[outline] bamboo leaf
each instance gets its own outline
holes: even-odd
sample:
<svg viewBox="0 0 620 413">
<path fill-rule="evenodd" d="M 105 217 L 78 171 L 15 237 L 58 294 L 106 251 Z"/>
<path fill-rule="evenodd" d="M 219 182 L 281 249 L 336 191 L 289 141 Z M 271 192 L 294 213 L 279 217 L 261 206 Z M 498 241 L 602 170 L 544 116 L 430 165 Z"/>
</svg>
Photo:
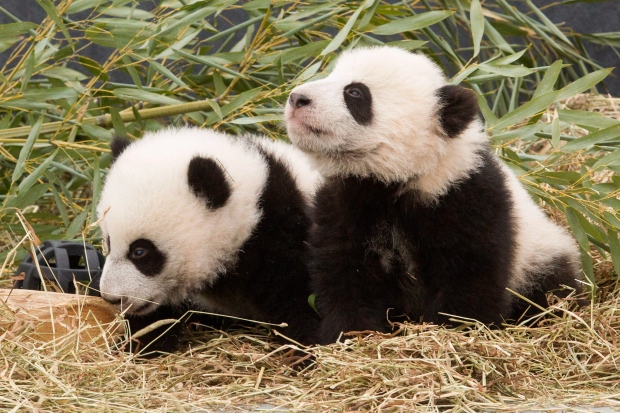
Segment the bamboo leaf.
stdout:
<svg viewBox="0 0 620 413">
<path fill-rule="evenodd" d="M 203 64 L 207 66 L 215 68 L 220 70 L 224 72 L 243 79 L 247 79 L 246 77 L 238 72 L 221 65 L 221 64 L 216 63 L 212 57 L 199 56 L 195 56 L 191 54 L 185 52 L 181 50 L 175 49 L 175 53 L 187 59 L 187 60 Z"/>
<path fill-rule="evenodd" d="M 265 122 L 272 122 L 277 121 L 281 122 L 283 119 L 283 115 L 263 115 L 265 116 L 246 117 L 242 118 L 238 118 L 229 122 L 230 123 L 240 125 L 244 125 L 260 123 Z"/>
<path fill-rule="evenodd" d="M 567 99 L 568 98 L 592 88 L 596 85 L 602 81 L 612 72 L 613 68 L 603 69 L 590 73 L 579 79 L 573 82 L 567 86 L 560 90 L 560 93 L 558 97 L 559 100 Z"/>
<path fill-rule="evenodd" d="M 207 101 L 213 110 L 217 115 L 219 120 L 221 121 L 223 118 L 223 114 L 222 114 L 220 106 L 214 100 L 210 99 L 207 100 Z"/>
<path fill-rule="evenodd" d="M 611 259 L 613 264 L 615 273 L 620 276 L 620 244 L 617 231 L 613 231 L 609 230 L 607 236 L 607 242 L 609 246 Z"/>
<path fill-rule="evenodd" d="M 61 18 L 56 8 L 51 0 L 36 0 L 39 5 L 44 9 L 47 14 L 56 24 L 60 29 L 68 42 L 71 48 L 74 49 L 73 41 L 69 32 L 67 28 Z"/>
<path fill-rule="evenodd" d="M 346 38 L 363 10 L 372 5 L 372 1 L 367 1 L 359 7 L 353 14 L 349 19 L 345 25 L 338 33 L 328 45 L 321 53 L 321 55 L 325 55 L 330 53 L 338 49 L 342 43 Z"/>
<path fill-rule="evenodd" d="M 80 233 L 83 228 L 89 213 L 89 209 L 86 209 L 76 216 L 67 229 L 65 235 L 66 239 L 74 239 L 78 233 Z"/>
<path fill-rule="evenodd" d="M 470 8 L 470 18 L 472 35 L 472 39 L 474 47 L 474 52 L 473 57 L 477 57 L 479 55 L 481 42 L 484 34 L 485 23 L 481 5 L 479 0 L 472 0 Z"/>
<path fill-rule="evenodd" d="M 553 147 L 553 148 L 557 149 L 559 145 L 560 141 L 561 133 L 558 112 L 557 114 L 557 110 L 555 110 L 551 126 L 551 131 L 552 136 L 551 143 Z"/>
<path fill-rule="evenodd" d="M 507 127 L 518 123 L 543 111 L 558 99 L 559 94 L 558 90 L 535 98 L 503 116 L 492 127 L 492 128 L 499 131 Z"/>
<path fill-rule="evenodd" d="M 0 27 L 0 39 L 5 39 L 18 36 L 19 35 L 24 34 L 39 27 L 37 24 L 29 22 L 15 22 L 17 23 L 1 24 Z"/>
<path fill-rule="evenodd" d="M 179 86 L 186 89 L 191 89 L 188 85 L 176 76 L 168 69 L 164 66 L 157 62 L 153 60 L 149 62 L 149 63 L 152 68 L 163 75 Z"/>
<path fill-rule="evenodd" d="M 171 105 L 178 104 L 181 102 L 179 100 L 166 96 L 144 90 L 137 89 L 121 88 L 113 90 L 113 94 L 120 99 L 144 101 L 150 103 L 164 105 Z"/>
<path fill-rule="evenodd" d="M 589 134 L 569 142 L 560 149 L 565 153 L 572 152 L 590 147 L 596 144 L 616 139 L 620 139 L 620 125 L 615 125 Z"/>
<path fill-rule="evenodd" d="M 58 150 L 56 150 L 44 160 L 44 162 L 40 165 L 19 184 L 18 188 L 18 192 L 20 195 L 24 192 L 27 192 L 38 180 L 45 173 L 57 154 Z"/>
<path fill-rule="evenodd" d="M 431 11 L 393 21 L 376 27 L 371 32 L 378 35 L 393 35 L 422 29 L 442 21 L 454 13 L 450 11 Z"/>
<path fill-rule="evenodd" d="M 16 195 L 8 196 L 4 205 L 4 208 L 15 208 L 22 209 L 28 206 L 33 205 L 48 191 L 49 185 L 48 183 L 42 183 L 34 186 L 27 191 L 21 192 Z"/>
<path fill-rule="evenodd" d="M 20 178 L 23 173 L 25 169 L 26 162 L 34 143 L 39 136 L 44 117 L 42 115 L 33 126 L 21 150 L 14 170 L 13 171 L 11 182 L 14 183 Z"/>
<path fill-rule="evenodd" d="M 562 64 L 562 60 L 558 60 L 551 65 L 547 70 L 543 78 L 534 92 L 533 99 L 545 94 L 549 93 L 553 91 L 553 87 L 557 81 L 563 66 Z"/>
</svg>

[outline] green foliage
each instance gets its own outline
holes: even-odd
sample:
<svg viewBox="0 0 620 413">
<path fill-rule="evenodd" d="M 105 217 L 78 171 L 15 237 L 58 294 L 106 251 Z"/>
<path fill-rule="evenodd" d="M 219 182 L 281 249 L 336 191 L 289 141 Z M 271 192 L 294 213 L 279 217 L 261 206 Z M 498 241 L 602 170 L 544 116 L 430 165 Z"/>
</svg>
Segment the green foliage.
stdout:
<svg viewBox="0 0 620 413">
<path fill-rule="evenodd" d="M 442 0 L 392 4 L 377 0 L 363 2 L 323 0 L 309 2 L 257 0 L 237 3 L 231 0 L 159 0 L 149 12 L 136 7 L 140 2 L 124 0 L 37 0 L 49 17 L 40 25 L 20 21 L 0 26 L 0 50 L 8 56 L 8 63 L 0 69 L 0 238 L 6 245 L 19 243 L 27 233 L 16 212 L 19 208 L 40 239 L 85 237 L 97 241 L 97 233 L 92 228 L 94 210 L 102 184 L 102 175 L 110 164 L 109 141 L 113 133 L 134 138 L 170 124 L 190 124 L 227 130 L 233 133 L 258 132 L 282 139 L 282 108 L 289 90 L 328 69 L 338 51 L 358 46 L 388 43 L 427 54 L 444 67 L 454 83 L 463 83 L 476 91 L 486 124 L 495 145 L 534 196 L 563 212 L 581 247 L 586 273 L 593 280 L 593 256 L 612 259 L 617 273 L 620 268 L 618 233 L 620 229 L 620 122 L 591 112 L 567 109 L 559 102 L 591 89 L 610 73 L 590 60 L 582 47 L 585 40 L 618 47 L 619 32 L 584 36 L 559 29 L 529 0 L 521 3 L 528 12 L 519 11 L 506 0 Z M 101 63 L 86 56 L 91 44 L 105 46 L 111 55 Z M 247 14 L 247 19 L 234 27 L 227 23 L 227 11 Z M 125 84 L 110 80 L 114 72 L 124 72 Z M 546 146 L 547 150 L 536 155 L 531 149 Z M 7 257 L 7 248 L 0 250 L 0 259 Z"/>
</svg>

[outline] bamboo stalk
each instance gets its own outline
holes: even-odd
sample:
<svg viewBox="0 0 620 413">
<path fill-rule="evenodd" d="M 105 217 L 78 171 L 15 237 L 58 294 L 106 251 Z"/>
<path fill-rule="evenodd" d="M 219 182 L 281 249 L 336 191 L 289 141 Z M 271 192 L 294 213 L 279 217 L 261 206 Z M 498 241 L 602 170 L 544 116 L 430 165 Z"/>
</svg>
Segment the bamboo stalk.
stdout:
<svg viewBox="0 0 620 413">
<path fill-rule="evenodd" d="M 191 102 L 161 107 L 138 110 L 141 119 L 150 119 L 167 116 L 182 114 L 204 110 L 212 110 L 208 100 L 200 100 L 202 101 Z M 67 121 L 56 121 L 45 123 L 41 126 L 40 134 L 44 134 L 57 133 L 68 130 L 76 125 Z M 0 139 L 13 139 L 24 138 L 28 136 L 32 128 L 31 126 L 24 126 L 15 128 L 0 130 Z M 83 119 L 79 124 L 90 124 L 104 127 L 108 127 L 112 125 L 112 117 L 109 113 L 95 117 L 88 117 Z M 131 122 L 137 120 L 134 111 L 124 111 L 119 114 L 123 122 Z"/>
</svg>

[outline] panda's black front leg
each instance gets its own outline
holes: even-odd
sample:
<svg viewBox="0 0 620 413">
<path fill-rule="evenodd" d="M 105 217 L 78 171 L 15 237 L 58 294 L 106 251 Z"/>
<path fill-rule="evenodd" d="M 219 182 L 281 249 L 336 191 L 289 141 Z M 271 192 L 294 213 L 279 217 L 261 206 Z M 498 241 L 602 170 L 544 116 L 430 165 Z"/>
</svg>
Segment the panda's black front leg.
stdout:
<svg viewBox="0 0 620 413">
<path fill-rule="evenodd" d="M 319 344 L 329 344 L 337 341 L 341 334 L 352 331 L 373 331 L 388 332 L 390 328 L 387 319 L 387 310 L 394 301 L 394 295 L 390 288 L 392 284 L 386 277 L 377 258 L 372 255 L 365 256 L 364 251 L 350 251 L 327 253 L 328 257 L 314 263 L 315 267 L 313 274 L 313 288 L 316 295 L 316 306 L 321 318 L 319 329 Z"/>
<path fill-rule="evenodd" d="M 454 321 L 460 317 L 476 320 L 488 325 L 500 326 L 504 320 L 510 315 L 510 294 L 506 289 L 504 284 L 494 282 L 493 278 L 486 276 L 474 277 L 469 274 L 457 274 L 454 278 L 464 280 L 460 282 L 451 282 L 445 278 L 439 290 L 434 293 L 427 292 L 428 300 L 423 313 L 423 321 L 442 325 L 453 326 L 460 323 Z"/>
</svg>

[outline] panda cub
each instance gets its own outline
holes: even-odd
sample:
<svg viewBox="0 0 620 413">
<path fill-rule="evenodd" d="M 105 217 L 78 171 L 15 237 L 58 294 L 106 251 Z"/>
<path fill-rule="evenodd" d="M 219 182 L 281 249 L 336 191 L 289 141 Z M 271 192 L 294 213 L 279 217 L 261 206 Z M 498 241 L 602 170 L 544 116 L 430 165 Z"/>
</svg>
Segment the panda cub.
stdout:
<svg viewBox="0 0 620 413">
<path fill-rule="evenodd" d="M 322 318 L 319 333 L 320 343 L 334 342 L 342 332 L 366 330 L 387 331 L 387 317 L 399 315 L 426 322 L 449 324 L 450 314 L 496 325 L 508 320 L 518 320 L 529 307 L 528 302 L 516 298 L 508 289 L 515 291 L 541 306 L 547 306 L 546 293 L 566 285 L 580 293 L 582 276 L 578 246 L 567 231 L 550 221 L 529 196 L 516 177 L 492 152 L 477 116 L 477 99 L 472 91 L 448 84 L 440 69 L 426 57 L 391 47 L 360 48 L 342 54 L 329 77 L 297 86 L 291 93 L 285 111 L 287 131 L 293 143 L 311 156 L 326 179 L 315 197 L 314 228 L 310 236 L 310 271 L 317 309 Z"/>
<path fill-rule="evenodd" d="M 310 293 L 305 244 L 310 226 L 308 208 L 321 176 L 310 165 L 305 155 L 290 145 L 260 137 L 237 138 L 209 130 L 181 128 L 146 134 L 141 140 L 133 142 L 117 139 L 112 142 L 113 163 L 105 182 L 98 211 L 104 243 L 108 253 L 101 279 L 101 296 L 125 312 L 133 332 L 160 319 L 179 318 L 187 309 L 211 311 L 242 318 L 274 323 L 288 323 L 279 331 L 302 344 L 314 344 L 319 318 L 307 301 Z M 152 344 L 148 349 L 170 351 L 177 347 L 178 329 Z M 147 338 L 147 342 L 161 334 L 160 329 Z"/>
</svg>

